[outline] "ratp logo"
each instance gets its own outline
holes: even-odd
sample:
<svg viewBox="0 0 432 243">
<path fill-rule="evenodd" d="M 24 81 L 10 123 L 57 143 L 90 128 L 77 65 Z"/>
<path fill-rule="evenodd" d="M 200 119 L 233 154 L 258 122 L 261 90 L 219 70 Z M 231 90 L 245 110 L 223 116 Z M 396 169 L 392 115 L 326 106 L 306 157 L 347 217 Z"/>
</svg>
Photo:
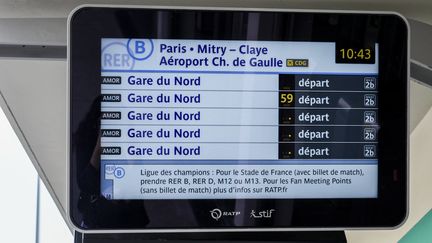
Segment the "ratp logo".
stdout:
<svg viewBox="0 0 432 243">
<path fill-rule="evenodd" d="M 210 211 L 210 213 L 211 217 L 216 220 L 219 220 L 220 219 L 222 215 L 222 211 L 219 209 L 216 208 Z"/>
<path fill-rule="evenodd" d="M 214 209 L 208 212 L 210 212 L 211 217 L 217 221 L 222 217 L 233 217 L 237 216 L 241 214 L 241 212 L 237 211 L 223 211 L 217 208 Z"/>
</svg>

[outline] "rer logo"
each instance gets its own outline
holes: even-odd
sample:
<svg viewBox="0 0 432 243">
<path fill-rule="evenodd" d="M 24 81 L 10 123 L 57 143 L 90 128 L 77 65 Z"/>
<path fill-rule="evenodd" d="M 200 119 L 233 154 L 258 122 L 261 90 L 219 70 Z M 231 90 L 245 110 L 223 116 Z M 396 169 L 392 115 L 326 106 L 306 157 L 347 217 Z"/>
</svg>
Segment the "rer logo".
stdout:
<svg viewBox="0 0 432 243">
<path fill-rule="evenodd" d="M 103 70 L 132 70 L 135 64 L 135 59 L 131 57 L 127 50 L 126 41 L 120 41 L 113 39 L 104 39 L 102 42 L 102 48 L 101 65 Z"/>
<path fill-rule="evenodd" d="M 152 55 L 154 47 L 152 40 L 148 39 L 102 39 L 102 61 L 101 65 L 103 70 L 130 70 L 134 68 L 136 61 L 142 61 L 148 59 Z"/>
</svg>

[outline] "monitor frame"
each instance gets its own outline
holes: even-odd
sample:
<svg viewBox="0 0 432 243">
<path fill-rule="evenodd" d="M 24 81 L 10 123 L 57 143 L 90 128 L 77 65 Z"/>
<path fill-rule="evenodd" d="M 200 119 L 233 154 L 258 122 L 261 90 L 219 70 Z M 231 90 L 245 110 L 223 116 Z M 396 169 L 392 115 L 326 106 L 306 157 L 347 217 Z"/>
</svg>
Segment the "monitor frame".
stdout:
<svg viewBox="0 0 432 243">
<path fill-rule="evenodd" d="M 73 10 L 68 17 L 68 81 L 67 92 L 68 96 L 67 111 L 67 143 L 68 179 L 67 218 L 74 229 L 81 232 L 96 233 L 145 233 L 214 232 L 240 232 L 263 231 L 287 231 L 320 230 L 372 229 L 390 229 L 397 228 L 405 222 L 408 214 L 408 161 L 409 155 L 408 151 L 409 141 L 408 118 L 409 70 L 409 26 L 407 20 L 401 15 L 395 12 L 355 11 L 311 10 L 276 9 L 238 8 L 192 7 L 145 6 L 98 5 L 82 5 Z M 71 131 L 74 117 L 73 109 L 76 105 L 71 101 L 77 98 L 73 90 L 76 77 L 72 77 L 77 66 L 83 67 L 87 64 L 77 64 L 73 60 L 74 51 L 72 45 L 81 46 L 74 41 L 75 22 L 79 14 L 92 18 L 95 11 L 102 11 L 103 18 L 108 18 L 112 21 L 115 17 L 113 11 L 146 11 L 144 10 L 160 11 L 202 11 L 219 12 L 251 12 L 289 14 L 336 15 L 349 15 L 354 16 L 375 15 L 394 20 L 399 22 L 399 29 L 404 31 L 399 35 L 404 37 L 402 41 L 405 48 L 400 50 L 398 54 L 404 59 L 400 61 L 401 68 L 405 68 L 398 77 L 397 93 L 403 97 L 400 103 L 404 105 L 402 113 L 403 117 L 399 119 L 394 127 L 405 130 L 402 138 L 397 141 L 405 143 L 395 151 L 398 172 L 393 171 L 392 168 L 379 168 L 379 181 L 384 178 L 387 184 L 379 190 L 380 196 L 384 192 L 389 194 L 397 202 L 399 211 L 395 212 L 387 209 L 382 198 L 372 199 L 313 199 L 309 200 L 299 199 L 288 199 L 287 201 L 300 203 L 308 206 L 300 212 L 311 211 L 315 213 L 330 209 L 316 201 L 325 201 L 343 206 L 354 204 L 373 209 L 366 212 L 356 212 L 339 208 L 335 212 L 341 213 L 335 221 L 326 225 L 314 224 L 312 219 L 308 219 L 310 223 L 304 223 L 273 227 L 265 226 L 243 227 L 212 226 L 207 225 L 203 227 L 182 227 L 156 228 L 132 227 L 116 225 L 109 227 L 98 227 L 94 228 L 84 227 L 77 222 L 76 215 L 78 210 L 77 202 L 71 202 L 77 199 L 77 188 L 72 185 L 78 183 L 72 174 L 74 173 L 73 164 L 74 159 L 72 154 L 74 150 L 73 143 L 74 136 Z M 372 216 L 373 220 L 360 221 L 347 223 L 342 218 L 348 212 L 352 213 L 351 218 L 361 217 L 365 218 Z M 391 183 L 390 177 L 395 176 L 394 173 L 398 173 L 399 183 Z M 92 54 L 86 53 L 84 55 L 100 58 L 99 50 Z M 374 212 L 384 213 L 379 217 L 373 217 Z M 87 108 L 91 105 L 91 101 L 85 101 Z M 380 85 L 383 86 L 380 73 L 379 71 Z M 392 218 L 389 214 L 394 213 L 398 215 Z M 78 27 L 82 30 L 88 27 Z M 97 22 L 103 20 L 92 19 Z M 385 107 L 391 109 L 389 104 Z M 96 73 L 100 74 L 100 68 Z M 391 201 L 387 197 L 386 202 Z M 388 137 L 386 141 L 392 139 Z"/>
</svg>

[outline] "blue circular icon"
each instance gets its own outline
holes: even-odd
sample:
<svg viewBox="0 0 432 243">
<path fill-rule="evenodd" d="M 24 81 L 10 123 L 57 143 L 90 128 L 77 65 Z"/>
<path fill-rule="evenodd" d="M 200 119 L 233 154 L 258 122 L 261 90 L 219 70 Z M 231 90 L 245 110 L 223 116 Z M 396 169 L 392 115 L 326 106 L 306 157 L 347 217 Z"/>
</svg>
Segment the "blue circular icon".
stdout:
<svg viewBox="0 0 432 243">
<path fill-rule="evenodd" d="M 123 178 L 125 174 L 125 170 L 123 168 L 119 167 L 117 167 L 114 171 L 114 176 L 118 179 L 119 179 Z"/>
<path fill-rule="evenodd" d="M 128 50 L 130 56 L 135 59 L 140 61 L 145 60 L 150 57 L 153 52 L 154 47 L 153 43 L 151 39 L 129 39 L 127 43 L 127 52 Z"/>
</svg>

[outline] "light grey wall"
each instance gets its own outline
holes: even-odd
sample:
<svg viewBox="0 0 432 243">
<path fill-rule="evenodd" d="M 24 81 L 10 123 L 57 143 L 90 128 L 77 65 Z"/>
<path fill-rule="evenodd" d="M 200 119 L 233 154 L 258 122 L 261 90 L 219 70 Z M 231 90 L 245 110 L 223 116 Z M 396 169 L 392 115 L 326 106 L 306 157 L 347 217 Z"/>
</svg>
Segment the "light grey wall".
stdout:
<svg viewBox="0 0 432 243">
<path fill-rule="evenodd" d="M 60 60 L 55 61 L 51 60 L 33 59 L 0 59 L 0 91 L 3 97 L 3 104 L 0 96 L 0 104 L 7 116 L 36 169 L 43 180 L 63 216 L 65 215 L 66 195 L 66 60 Z"/>
</svg>

